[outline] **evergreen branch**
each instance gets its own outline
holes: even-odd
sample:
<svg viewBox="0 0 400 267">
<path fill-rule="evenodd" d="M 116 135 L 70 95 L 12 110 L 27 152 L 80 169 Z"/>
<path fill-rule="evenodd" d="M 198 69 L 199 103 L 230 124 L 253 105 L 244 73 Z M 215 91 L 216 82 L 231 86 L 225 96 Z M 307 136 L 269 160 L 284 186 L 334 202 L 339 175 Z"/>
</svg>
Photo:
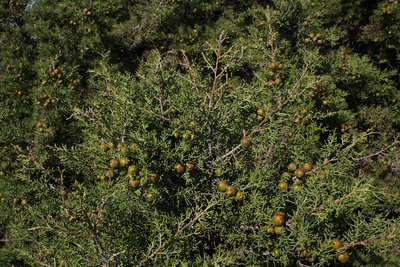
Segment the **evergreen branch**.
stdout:
<svg viewBox="0 0 400 267">
<path fill-rule="evenodd" d="M 379 156 L 389 149 L 395 146 L 400 144 L 400 141 L 398 140 L 394 141 L 393 143 L 377 152 L 361 157 L 354 159 L 357 161 L 362 161 L 367 159 L 370 158 L 377 156 Z"/>
<path fill-rule="evenodd" d="M 208 105 L 210 109 L 212 108 L 216 85 L 219 75 L 218 73 L 221 56 L 220 50 L 218 49 L 219 50 L 214 50 L 214 52 L 216 56 L 215 65 L 213 69 L 213 76 L 214 74 L 213 81 L 211 90 L 211 94 L 209 97 L 209 105 Z"/>
<path fill-rule="evenodd" d="M 181 54 L 182 52 L 184 62 L 183 65 L 184 66 L 188 69 L 191 76 L 193 80 L 194 81 L 190 80 L 182 75 L 178 74 L 179 76 L 180 77 L 190 83 L 194 88 L 197 94 L 199 94 L 200 93 L 198 87 L 199 82 L 198 82 L 196 78 L 195 73 L 190 63 L 190 61 L 186 54 L 184 50 L 181 50 Z"/>
<path fill-rule="evenodd" d="M 228 51 L 223 54 L 221 52 L 221 46 L 226 38 L 223 32 L 219 35 L 218 44 L 218 48 L 214 48 L 211 44 L 207 43 L 212 51 L 213 51 L 216 57 L 214 67 L 212 67 L 210 62 L 206 58 L 203 53 L 203 57 L 208 65 L 210 69 L 212 69 L 213 74 L 213 78 L 211 90 L 210 94 L 207 94 L 209 100 L 208 105 L 209 113 L 207 117 L 207 123 L 208 127 L 207 136 L 207 142 L 208 154 L 207 159 L 208 165 L 212 165 L 208 163 L 210 163 L 214 156 L 214 138 L 215 124 L 216 122 L 214 116 L 214 110 L 216 109 L 214 100 L 216 93 L 217 87 L 217 83 L 221 76 L 227 71 L 228 65 L 227 65 L 220 69 L 220 62 L 221 58 L 231 52 L 232 46 Z"/>
<path fill-rule="evenodd" d="M 109 264 L 108 260 L 105 255 L 99 240 L 97 230 L 95 227 L 93 227 L 92 232 L 92 237 L 94 241 L 98 251 L 102 259 L 102 262 L 106 264 L 107 267 L 109 266 Z"/>
<path fill-rule="evenodd" d="M 208 160 L 211 160 L 213 157 L 213 146 L 214 130 L 214 126 L 213 119 L 210 113 L 207 118 L 208 124 L 208 134 L 207 139 L 208 155 Z"/>
<path fill-rule="evenodd" d="M 347 199 L 351 199 L 361 195 L 366 192 L 370 193 L 375 197 L 379 199 L 381 198 L 376 194 L 379 192 L 375 193 L 374 194 L 373 187 L 371 184 L 364 183 L 358 182 L 357 183 L 353 188 L 351 192 L 339 198 L 334 201 L 335 203 L 339 203 L 346 200 Z"/>
<path fill-rule="evenodd" d="M 272 116 L 279 112 L 280 111 L 288 104 L 295 99 L 298 95 L 302 95 L 304 93 L 305 89 L 304 89 L 291 98 L 286 99 L 285 101 L 281 103 L 271 112 L 270 116 L 263 119 L 247 136 L 251 136 L 260 131 L 262 127 L 270 121 Z M 310 68 L 309 64 L 305 65 L 305 66 L 301 75 L 297 80 L 293 86 L 292 89 L 294 91 L 299 87 L 300 83 L 304 78 L 308 72 Z M 225 154 L 218 158 L 217 161 L 218 162 L 222 160 L 231 155 L 234 155 L 236 151 L 237 152 L 240 153 L 242 148 L 241 144 L 237 145 Z"/>
<path fill-rule="evenodd" d="M 339 156 L 333 156 L 330 158 L 325 159 L 320 165 L 315 167 L 309 172 L 314 173 L 323 166 L 324 166 L 331 163 L 336 161 L 339 160 L 340 156 L 339 158 L 340 154 L 339 153 L 344 153 L 342 152 L 348 151 L 359 143 L 357 139 L 356 141 L 354 141 L 350 144 L 344 148 L 339 151 L 338 151 Z M 373 134 L 373 132 L 368 132 L 366 133 L 358 140 L 362 139 L 371 134 Z M 391 147 L 397 143 L 399 141 L 395 141 L 390 147 Z M 388 146 L 387 150 L 389 148 Z M 359 159 L 354 159 L 357 160 Z"/>
<path fill-rule="evenodd" d="M 378 238 L 376 236 L 372 236 L 371 238 L 359 241 L 353 241 L 344 246 L 340 248 L 341 251 L 345 251 L 349 249 L 350 248 L 357 246 L 364 246 L 368 244 L 370 242 Z M 381 237 L 380 239 L 382 239 Z"/>
<path fill-rule="evenodd" d="M 112 262 L 114 259 L 116 257 L 126 252 L 126 250 L 123 250 L 123 251 L 116 253 L 114 253 L 109 257 L 108 262 Z"/>
<path fill-rule="evenodd" d="M 122 128 L 121 142 L 124 143 L 125 143 L 126 127 L 128 125 L 129 121 L 127 119 L 124 123 L 123 127 Z"/>
<path fill-rule="evenodd" d="M 161 115 L 156 114 L 156 113 L 146 109 L 143 109 L 142 111 L 147 113 L 147 114 L 156 116 L 157 117 L 162 120 L 169 122 L 170 122 L 170 119 L 167 118 Z"/>
<path fill-rule="evenodd" d="M 268 12 L 267 18 L 268 28 L 268 32 L 272 39 L 269 40 L 268 43 L 270 45 L 271 51 L 272 52 L 271 55 L 272 62 L 276 62 L 275 53 L 276 55 L 276 50 L 277 50 L 274 43 L 275 34 L 272 28 L 271 18 L 270 16 L 270 12 Z"/>
<path fill-rule="evenodd" d="M 74 112 L 65 120 L 68 120 L 82 116 L 82 117 L 87 118 L 90 122 L 94 122 L 100 127 L 109 129 L 108 125 L 102 121 L 97 118 L 97 114 L 93 110 L 93 108 L 89 107 L 88 110 L 89 111 L 83 112 L 78 108 L 73 108 Z"/>
<path fill-rule="evenodd" d="M 158 96 L 160 97 L 155 97 L 155 99 L 159 101 L 160 107 L 160 111 L 162 115 L 164 112 L 164 104 L 162 100 L 162 95 Z M 155 114 L 155 115 L 161 119 L 166 121 L 169 122 L 170 120 L 170 119 L 165 117 L 161 115 Z"/>
<path fill-rule="evenodd" d="M 217 162 L 222 160 L 227 157 L 234 154 L 234 153 L 240 149 L 241 149 L 241 145 L 240 144 L 236 146 L 228 152 L 219 158 L 218 157 Z"/>
<path fill-rule="evenodd" d="M 44 249 L 45 253 L 49 252 L 50 249 L 42 242 L 35 240 L 32 241 L 38 245 L 39 246 L 43 248 L 41 250 L 40 248 L 40 253 L 42 253 Z M 45 263 L 44 263 L 41 261 L 37 259 L 35 259 L 35 261 L 38 265 L 47 267 L 51 267 L 53 266 Z M 25 252 L 23 252 L 23 254 L 28 254 Z"/>
<path fill-rule="evenodd" d="M 192 225 L 206 215 L 208 211 L 209 210 L 213 207 L 219 203 L 216 202 L 209 205 L 202 211 L 196 215 L 196 216 L 183 226 L 178 226 L 178 227 L 175 233 L 171 238 L 169 241 L 170 242 L 177 238 L 181 235 L 183 231 Z M 161 237 L 159 241 L 159 246 L 147 257 L 147 261 L 151 260 L 158 255 L 161 254 L 160 251 L 162 249 L 169 243 L 165 242 L 162 242 Z"/>
<path fill-rule="evenodd" d="M 98 229 L 96 224 L 92 222 L 89 214 L 83 206 L 82 209 L 82 210 L 87 223 L 88 223 L 91 232 L 91 236 L 94 242 L 98 252 L 102 260 L 102 261 L 106 266 L 107 267 L 109 266 L 109 261 L 105 254 L 100 242 L 98 234 Z"/>
<path fill-rule="evenodd" d="M 53 176 L 49 170 L 41 163 L 39 161 L 30 149 L 29 146 L 26 151 L 22 149 L 19 145 L 12 145 L 13 148 L 19 152 L 33 163 L 37 170 L 41 171 L 44 174 L 49 178 L 54 181 L 63 186 L 63 182 L 59 179 Z"/>
<path fill-rule="evenodd" d="M 165 0 L 161 0 L 158 5 L 156 9 L 159 10 L 161 7 L 164 1 Z"/>
<path fill-rule="evenodd" d="M 179 236 L 184 230 L 192 225 L 203 217 L 207 212 L 210 209 L 216 205 L 217 205 L 217 202 L 215 202 L 206 207 L 203 211 L 198 214 L 191 220 L 181 228 L 179 229 L 178 227 L 177 233 L 176 231 L 175 237 Z"/>
<path fill-rule="evenodd" d="M 203 52 L 202 54 L 203 59 L 206 63 L 208 68 L 212 70 L 213 68 L 212 64 L 210 62 L 207 58 Z M 205 43 L 210 44 L 208 42 Z"/>
</svg>

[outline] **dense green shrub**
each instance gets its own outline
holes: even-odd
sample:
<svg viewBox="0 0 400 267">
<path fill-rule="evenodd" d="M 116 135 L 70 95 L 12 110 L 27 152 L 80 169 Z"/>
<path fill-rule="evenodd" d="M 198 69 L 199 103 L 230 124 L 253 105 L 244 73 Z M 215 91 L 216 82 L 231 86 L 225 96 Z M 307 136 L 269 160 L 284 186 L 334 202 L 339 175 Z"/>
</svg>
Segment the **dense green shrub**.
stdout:
<svg viewBox="0 0 400 267">
<path fill-rule="evenodd" d="M 0 184 L 0 263 L 5 266 L 237 266 L 333 266 L 342 264 L 352 266 L 394 266 L 399 264 L 400 222 L 400 198 L 399 183 L 400 167 L 398 61 L 391 56 L 397 50 L 395 38 L 380 38 L 380 46 L 362 46 L 375 40 L 373 28 L 378 26 L 397 35 L 397 1 L 381 1 L 375 6 L 362 1 L 158 1 L 56 1 L 38 0 L 26 9 L 27 1 L 10 1 L 1 4 L 1 30 L 0 89 L 1 93 Z M 394 14 L 379 11 L 389 5 Z"/>
</svg>

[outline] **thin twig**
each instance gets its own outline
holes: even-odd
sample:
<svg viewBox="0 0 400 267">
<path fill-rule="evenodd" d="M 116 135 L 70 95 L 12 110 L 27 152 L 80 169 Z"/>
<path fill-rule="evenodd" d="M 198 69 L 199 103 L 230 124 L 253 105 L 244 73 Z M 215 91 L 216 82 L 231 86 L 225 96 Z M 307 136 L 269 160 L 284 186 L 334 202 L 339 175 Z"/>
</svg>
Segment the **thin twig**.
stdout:
<svg viewBox="0 0 400 267">
<path fill-rule="evenodd" d="M 377 152 L 361 157 L 354 159 L 357 161 L 362 161 L 369 158 L 381 155 L 382 153 L 391 148 L 395 146 L 400 144 L 400 141 L 398 140 L 394 141 L 393 143 Z"/>
<path fill-rule="evenodd" d="M 92 237 L 94 241 L 98 251 L 102 259 L 103 263 L 107 264 L 105 265 L 108 266 L 109 266 L 109 264 L 108 260 L 105 255 L 98 238 L 97 228 L 96 230 L 95 226 L 92 230 Z"/>
<path fill-rule="evenodd" d="M 211 109 L 213 105 L 214 96 L 215 92 L 216 85 L 218 78 L 219 61 L 221 56 L 220 53 L 219 49 L 218 52 L 215 52 L 216 56 L 216 60 L 215 65 L 213 71 L 214 79 L 213 77 L 213 82 L 211 90 L 211 94 L 209 98 L 209 108 Z"/>
<path fill-rule="evenodd" d="M 198 84 L 199 84 L 196 78 L 195 73 L 192 67 L 189 59 L 186 54 L 184 50 L 181 50 L 181 52 L 183 56 L 184 64 L 183 64 L 189 71 L 190 76 L 191 74 L 192 80 L 190 80 L 182 75 L 178 74 L 179 76 L 190 83 L 194 88 L 197 94 L 199 94 Z"/>
<path fill-rule="evenodd" d="M 109 261 L 107 257 L 105 255 L 103 249 L 99 240 L 98 233 L 97 225 L 91 221 L 89 214 L 83 206 L 82 209 L 87 222 L 89 226 L 91 231 L 91 235 L 99 254 L 101 258 L 103 263 L 108 267 L 109 265 Z"/>
<path fill-rule="evenodd" d="M 69 120 L 75 118 L 83 117 L 88 119 L 88 121 L 93 122 L 95 122 L 99 127 L 104 128 L 102 127 L 109 128 L 107 125 L 107 124 L 102 121 L 98 119 L 98 117 L 96 113 L 93 109 L 92 107 L 89 107 L 87 111 L 81 111 L 80 109 L 76 108 L 74 108 L 74 112 L 65 120 Z"/>
<path fill-rule="evenodd" d="M 71 243 L 73 244 L 79 248 L 84 251 L 86 251 L 84 247 L 78 243 L 74 242 Z"/>
<path fill-rule="evenodd" d="M 271 56 L 272 62 L 275 62 L 276 60 L 275 55 L 277 50 L 274 44 L 274 36 L 275 36 L 273 31 L 272 28 L 270 15 L 267 16 L 267 20 L 268 26 L 269 36 L 271 36 L 271 40 L 270 38 L 269 42 L 271 49 Z"/>
<path fill-rule="evenodd" d="M 157 8 L 158 11 L 161 7 L 164 1 L 165 0 L 161 0 L 158 5 Z"/>
<path fill-rule="evenodd" d="M 351 242 L 344 246 L 339 249 L 342 251 L 344 251 L 350 248 L 357 246 L 364 246 L 366 245 L 373 240 L 377 238 L 374 236 L 372 237 L 371 238 L 360 241 L 355 241 Z"/>
<path fill-rule="evenodd" d="M 112 254 L 109 258 L 108 260 L 109 262 L 113 261 L 115 257 L 119 256 L 119 255 L 124 253 L 127 251 L 125 250 L 122 251 L 117 253 Z"/>
<path fill-rule="evenodd" d="M 122 130 L 121 143 L 124 144 L 125 142 L 126 128 L 129 122 L 130 121 L 126 120 L 122 128 L 123 128 Z"/>
<path fill-rule="evenodd" d="M 215 129 L 216 119 L 214 115 L 214 112 L 217 108 L 215 104 L 215 99 L 216 91 L 223 87 L 219 86 L 217 89 L 217 84 L 220 78 L 224 75 L 228 68 L 228 64 L 221 69 L 220 68 L 220 60 L 232 50 L 232 46 L 228 51 L 223 54 L 221 52 L 221 46 L 226 38 L 223 31 L 219 37 L 218 43 L 218 47 L 214 48 L 210 43 L 207 43 L 209 47 L 214 53 L 216 58 L 215 62 L 213 67 L 204 54 L 203 53 L 203 57 L 205 61 L 208 66 L 212 71 L 213 75 L 213 79 L 211 88 L 211 92 L 206 94 L 208 98 L 208 110 L 207 123 L 208 127 L 207 136 L 207 142 L 208 154 L 206 162 L 208 166 L 212 160 L 214 156 L 214 133 Z"/>
<path fill-rule="evenodd" d="M 228 152 L 216 160 L 219 161 L 220 161 L 229 156 L 233 154 L 240 149 L 241 149 L 241 145 L 240 144 L 236 146 Z"/>
</svg>

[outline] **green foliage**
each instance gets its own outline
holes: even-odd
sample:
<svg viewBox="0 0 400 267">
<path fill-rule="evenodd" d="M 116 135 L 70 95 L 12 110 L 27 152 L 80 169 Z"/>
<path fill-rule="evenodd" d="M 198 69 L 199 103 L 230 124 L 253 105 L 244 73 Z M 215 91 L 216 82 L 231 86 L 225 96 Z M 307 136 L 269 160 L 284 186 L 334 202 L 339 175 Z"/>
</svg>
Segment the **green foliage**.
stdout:
<svg viewBox="0 0 400 267">
<path fill-rule="evenodd" d="M 399 264 L 400 223 L 399 208 L 400 143 L 399 139 L 400 115 L 397 59 L 391 55 L 396 52 L 398 1 L 381 1 L 375 5 L 360 1 L 138 1 L 55 1 L 39 0 L 26 9 L 27 1 L 10 1 L 1 4 L 0 115 L 0 264 L 6 266 L 227 266 L 333 266 L 343 264 L 355 266 L 394 266 Z M 383 31 L 390 31 L 393 37 L 381 36 L 375 31 L 377 27 Z M 293 171 L 288 169 L 289 162 L 296 165 Z M 379 42 L 379 46 L 368 46 L 372 42 Z"/>
</svg>

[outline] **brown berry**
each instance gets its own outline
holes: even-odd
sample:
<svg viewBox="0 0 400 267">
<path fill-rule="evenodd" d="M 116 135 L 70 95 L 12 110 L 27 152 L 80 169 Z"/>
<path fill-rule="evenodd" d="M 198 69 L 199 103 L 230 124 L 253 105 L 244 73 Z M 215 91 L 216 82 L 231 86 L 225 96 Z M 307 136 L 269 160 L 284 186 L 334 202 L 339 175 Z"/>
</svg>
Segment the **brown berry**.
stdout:
<svg viewBox="0 0 400 267">
<path fill-rule="evenodd" d="M 109 165 L 111 169 L 115 169 L 119 167 L 120 162 L 116 159 L 112 159 L 111 161 L 110 159 L 110 163 Z"/>
<path fill-rule="evenodd" d="M 302 168 L 297 168 L 295 171 L 295 176 L 299 178 L 303 177 L 305 174 L 305 170 Z"/>
<path fill-rule="evenodd" d="M 158 174 L 156 172 L 152 172 L 150 175 L 150 179 L 152 183 L 157 183 L 159 180 Z"/>
<path fill-rule="evenodd" d="M 127 174 L 135 174 L 137 171 L 137 167 L 134 165 L 130 165 L 128 168 L 127 172 L 129 173 Z"/>
<path fill-rule="evenodd" d="M 139 187 L 140 183 L 140 181 L 136 179 L 131 179 L 129 180 L 129 184 L 133 189 L 137 189 Z"/>
<path fill-rule="evenodd" d="M 184 172 L 185 170 L 185 168 L 183 164 L 181 163 L 177 163 L 175 166 L 176 173 L 177 172 L 180 174 Z"/>
<path fill-rule="evenodd" d="M 226 194 L 229 196 L 235 196 L 237 192 L 237 189 L 236 188 L 232 186 L 228 186 L 226 190 Z"/>
<path fill-rule="evenodd" d="M 272 226 L 268 227 L 267 226 L 266 232 L 267 230 L 267 234 L 272 235 L 274 235 L 275 234 L 274 227 Z"/>
<path fill-rule="evenodd" d="M 274 216 L 272 218 L 272 223 L 276 226 L 281 226 L 285 224 L 286 220 L 285 215 L 281 212 L 276 212 Z"/>
<path fill-rule="evenodd" d="M 312 170 L 313 166 L 314 165 L 310 162 L 307 162 L 303 164 L 302 168 L 307 172 L 311 170 Z"/>
<path fill-rule="evenodd" d="M 334 239 L 332 240 L 331 241 L 333 250 L 334 249 L 338 249 L 342 247 L 343 246 L 343 242 L 339 239 Z"/>
<path fill-rule="evenodd" d="M 186 165 L 186 169 L 189 173 L 190 172 L 195 168 L 195 165 L 193 161 L 187 161 L 185 165 Z"/>
<path fill-rule="evenodd" d="M 107 176 L 110 180 L 114 175 L 114 173 L 113 169 L 108 169 L 106 172 L 106 178 Z"/>
<path fill-rule="evenodd" d="M 136 152 L 138 148 L 138 145 L 134 143 L 130 145 L 129 148 L 131 151 L 132 152 Z"/>
<path fill-rule="evenodd" d="M 240 202 L 244 200 L 245 197 L 245 193 L 243 191 L 239 190 L 240 191 L 237 191 L 235 198 L 236 200 Z"/>
<path fill-rule="evenodd" d="M 275 235 L 282 235 L 283 231 L 283 227 L 281 226 L 276 226 L 275 225 L 274 230 Z"/>
<path fill-rule="evenodd" d="M 245 147 L 246 148 L 250 147 L 251 145 L 251 141 L 250 137 L 246 136 L 242 138 L 240 142 L 241 146 Z"/>
</svg>

